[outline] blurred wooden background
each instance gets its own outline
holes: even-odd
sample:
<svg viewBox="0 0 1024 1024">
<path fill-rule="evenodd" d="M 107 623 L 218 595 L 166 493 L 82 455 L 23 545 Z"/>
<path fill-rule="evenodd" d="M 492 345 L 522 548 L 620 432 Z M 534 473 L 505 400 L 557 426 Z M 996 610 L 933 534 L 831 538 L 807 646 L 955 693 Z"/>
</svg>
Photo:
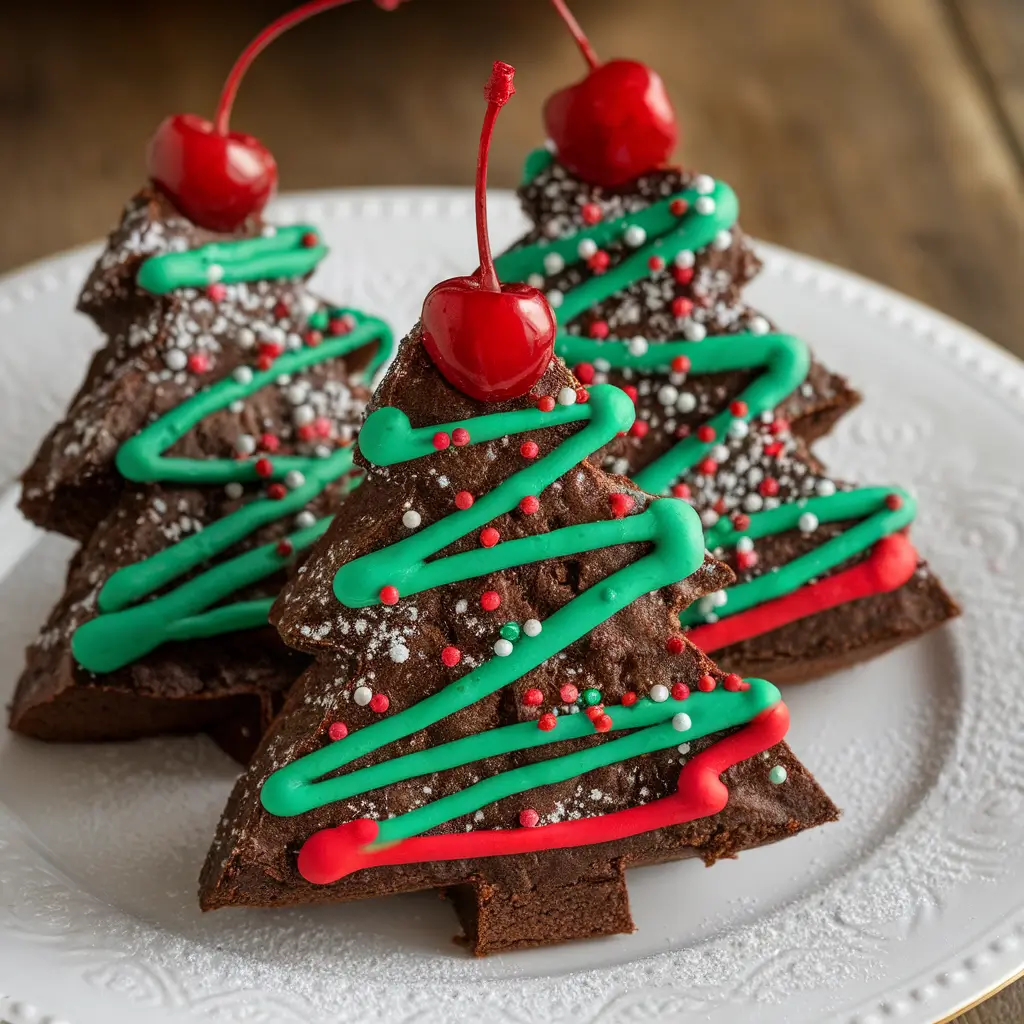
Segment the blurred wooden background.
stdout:
<svg viewBox="0 0 1024 1024">
<path fill-rule="evenodd" d="M 600 55 L 642 58 L 660 70 L 676 103 L 683 131 L 680 159 L 730 181 L 742 199 L 746 229 L 761 237 L 848 267 L 934 305 L 1024 356 L 1024 0 L 578 0 L 575 6 Z M 583 73 L 575 49 L 544 0 L 415 0 L 389 15 L 364 2 L 324 15 L 284 37 L 259 60 L 243 85 L 233 126 L 260 136 L 278 155 L 284 189 L 381 184 L 470 184 L 482 106 L 480 89 L 495 57 L 516 65 L 519 96 L 504 112 L 492 157 L 492 183 L 513 186 L 525 151 L 542 139 L 539 109 L 545 95 Z M 103 234 L 141 179 L 144 144 L 162 115 L 185 110 L 210 115 L 223 77 L 240 48 L 264 23 L 292 5 L 283 0 L 49 2 L 1 6 L 0 40 L 0 271 Z M 1024 1013 L 1011 992 L 960 1018 L 966 1024 L 1021 1021 Z"/>
</svg>

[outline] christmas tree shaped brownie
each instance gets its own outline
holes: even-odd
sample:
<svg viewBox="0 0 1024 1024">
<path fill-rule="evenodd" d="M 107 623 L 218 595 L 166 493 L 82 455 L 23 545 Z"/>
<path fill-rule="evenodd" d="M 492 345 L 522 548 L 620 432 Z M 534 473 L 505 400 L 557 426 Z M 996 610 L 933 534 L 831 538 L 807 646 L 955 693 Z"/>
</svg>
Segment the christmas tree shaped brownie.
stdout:
<svg viewBox="0 0 1024 1024">
<path fill-rule="evenodd" d="M 286 648 L 266 621 L 270 605 L 295 560 L 323 532 L 338 501 L 352 483 L 352 442 L 369 396 L 368 381 L 390 352 L 390 332 L 381 320 L 323 302 L 305 284 L 328 250 L 312 226 L 272 227 L 260 215 L 276 178 L 272 159 L 256 140 L 227 132 L 230 97 L 248 58 L 244 57 L 230 78 L 216 131 L 190 114 L 167 119 L 149 149 L 152 183 L 132 198 L 83 288 L 79 304 L 107 337 L 65 419 L 54 427 L 24 477 L 22 510 L 35 523 L 83 542 L 69 570 L 65 593 L 29 653 L 11 710 L 11 728 L 49 741 L 123 739 L 169 732 L 209 730 L 235 756 L 247 757 L 307 659 Z M 294 14 L 270 27 L 254 44 L 257 50 L 296 19 Z M 209 151 L 220 146 L 222 165 Z"/>
<path fill-rule="evenodd" d="M 837 810 L 783 742 L 789 715 L 771 683 L 725 674 L 681 635 L 677 614 L 692 601 L 723 586 L 731 573 L 705 553 L 698 516 L 684 501 L 654 498 L 592 463 L 591 457 L 634 420 L 634 403 L 611 384 L 585 389 L 552 353 L 555 319 L 542 294 L 527 285 L 499 285 L 487 244 L 482 199 L 487 147 L 497 111 L 511 93 L 511 67 L 494 65 L 478 170 L 479 271 L 436 286 L 372 401 L 355 456 L 367 476 L 276 604 L 273 615 L 286 640 L 315 655 L 231 797 L 201 878 L 201 901 L 205 909 L 339 901 L 432 888 L 448 893 L 477 954 L 633 930 L 623 872 L 629 866 L 692 857 L 712 861 L 834 819 Z"/>
<path fill-rule="evenodd" d="M 779 331 L 762 315 L 744 304 L 741 291 L 760 265 L 737 224 L 738 202 L 727 183 L 664 165 L 677 139 L 675 121 L 663 84 L 653 71 L 631 60 L 599 63 L 562 0 L 554 0 L 592 68 L 586 78 L 549 99 L 544 115 L 553 146 L 530 155 L 520 196 L 535 227 L 522 243 L 496 261 L 505 280 L 528 280 L 546 291 L 561 324 L 555 350 L 587 385 L 609 381 L 625 389 L 637 404 L 637 418 L 629 432 L 604 447 L 604 467 L 629 476 L 644 490 L 688 499 L 701 515 L 709 548 L 736 571 L 736 584 L 701 601 L 682 615 L 691 639 L 729 667 L 781 681 L 801 680 L 862 660 L 939 625 L 959 611 L 905 535 L 915 516 L 915 501 L 898 487 L 854 487 L 830 477 L 808 449 L 856 400 L 846 383 L 817 364 L 803 340 Z"/>
</svg>

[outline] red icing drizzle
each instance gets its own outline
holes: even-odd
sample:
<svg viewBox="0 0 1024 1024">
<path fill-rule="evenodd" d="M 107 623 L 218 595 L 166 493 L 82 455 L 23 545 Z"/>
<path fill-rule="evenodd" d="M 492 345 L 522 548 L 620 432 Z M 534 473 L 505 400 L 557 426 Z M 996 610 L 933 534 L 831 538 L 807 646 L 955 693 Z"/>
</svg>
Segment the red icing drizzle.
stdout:
<svg viewBox="0 0 1024 1024">
<path fill-rule="evenodd" d="M 722 811 L 730 794 L 719 776 L 728 768 L 774 746 L 783 739 L 790 723 L 788 708 L 781 702 L 762 712 L 740 730 L 715 743 L 691 759 L 681 771 L 676 793 L 645 805 L 578 820 L 528 828 L 487 830 L 466 833 L 411 837 L 382 847 L 371 846 L 379 828 L 374 820 L 363 818 L 312 834 L 298 853 L 298 870 L 304 879 L 314 884 L 330 884 L 361 868 L 518 854 L 596 844 L 616 840 L 699 819 Z"/>
<path fill-rule="evenodd" d="M 879 539 L 866 560 L 844 571 L 813 584 L 806 585 L 789 594 L 714 623 L 691 628 L 686 634 L 688 639 L 705 652 L 712 652 L 774 630 L 788 624 L 849 602 L 898 589 L 910 579 L 918 564 L 918 553 L 905 535 L 898 533 Z"/>
</svg>

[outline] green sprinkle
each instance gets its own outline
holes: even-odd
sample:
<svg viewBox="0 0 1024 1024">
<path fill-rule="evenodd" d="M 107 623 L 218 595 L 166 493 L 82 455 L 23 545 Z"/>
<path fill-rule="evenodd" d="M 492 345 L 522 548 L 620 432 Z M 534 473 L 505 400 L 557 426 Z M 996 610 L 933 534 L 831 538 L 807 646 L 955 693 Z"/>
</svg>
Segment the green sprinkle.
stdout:
<svg viewBox="0 0 1024 1024">
<path fill-rule="evenodd" d="M 776 785 L 782 784 L 787 780 L 788 774 L 786 768 L 781 765 L 776 765 L 769 771 L 769 778 L 770 782 Z"/>
<path fill-rule="evenodd" d="M 588 688 L 583 691 L 582 696 L 585 703 L 590 706 L 594 706 L 601 702 L 601 691 L 595 688 Z"/>
<path fill-rule="evenodd" d="M 500 629 L 500 636 L 505 639 L 514 642 L 519 639 L 521 631 L 519 625 L 515 622 L 506 622 Z"/>
</svg>

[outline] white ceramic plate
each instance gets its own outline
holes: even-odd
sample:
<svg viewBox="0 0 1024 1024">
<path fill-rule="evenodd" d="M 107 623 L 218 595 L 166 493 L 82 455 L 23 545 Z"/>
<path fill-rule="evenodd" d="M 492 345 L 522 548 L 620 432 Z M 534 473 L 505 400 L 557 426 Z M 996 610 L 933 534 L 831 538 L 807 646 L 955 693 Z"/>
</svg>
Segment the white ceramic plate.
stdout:
<svg viewBox="0 0 1024 1024">
<path fill-rule="evenodd" d="M 203 737 L 98 747 L 51 747 L 8 736 L 0 738 L 0 1011 L 15 1024 L 56 1020 L 80 1024 L 192 1021 L 303 1024 L 371 1021 L 405 1024 L 696 1021 L 712 1024 L 864 1024 L 933 1022 L 995 987 L 1024 966 L 1024 749 L 1021 745 L 1024 582 L 1024 366 L 940 315 L 848 273 L 766 246 L 767 271 L 750 290 L 751 298 L 865 390 L 867 400 L 820 449 L 838 474 L 913 486 L 922 500 L 915 537 L 967 611 L 959 622 L 871 664 L 789 693 L 795 749 L 845 811 L 842 822 L 707 870 L 695 862 L 636 870 L 629 878 L 637 934 L 475 962 L 451 944 L 454 915 L 430 894 L 303 911 L 225 911 L 201 917 L 195 901 L 196 875 L 234 775 L 234 766 Z M 320 224 L 334 249 L 319 282 L 327 294 L 410 326 L 431 283 L 474 266 L 473 214 L 468 192 L 407 191 L 319 194 L 281 201 L 275 215 Z M 93 252 L 87 250 L 44 262 L 0 283 L 0 480 L 21 466 L 77 385 L 97 335 L 71 307 Z M 70 545 L 57 537 L 38 541 L 8 503 L 0 511 L 0 693 L 7 694 L 20 670 L 21 652 L 57 595 Z M 502 245 L 522 228 L 511 196 L 492 196 L 493 237 Z"/>
</svg>

